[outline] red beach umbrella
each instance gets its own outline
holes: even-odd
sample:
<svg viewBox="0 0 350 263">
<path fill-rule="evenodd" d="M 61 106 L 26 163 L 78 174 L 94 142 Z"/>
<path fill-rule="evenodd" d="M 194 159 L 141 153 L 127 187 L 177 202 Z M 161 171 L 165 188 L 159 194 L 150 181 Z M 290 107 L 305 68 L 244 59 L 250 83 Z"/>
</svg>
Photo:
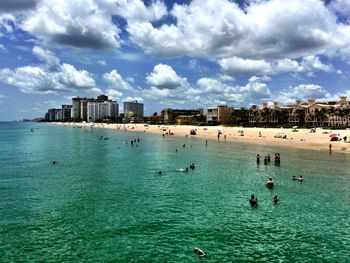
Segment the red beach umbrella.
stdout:
<svg viewBox="0 0 350 263">
<path fill-rule="evenodd" d="M 332 134 L 328 137 L 332 138 L 337 136 L 337 134 Z"/>
</svg>

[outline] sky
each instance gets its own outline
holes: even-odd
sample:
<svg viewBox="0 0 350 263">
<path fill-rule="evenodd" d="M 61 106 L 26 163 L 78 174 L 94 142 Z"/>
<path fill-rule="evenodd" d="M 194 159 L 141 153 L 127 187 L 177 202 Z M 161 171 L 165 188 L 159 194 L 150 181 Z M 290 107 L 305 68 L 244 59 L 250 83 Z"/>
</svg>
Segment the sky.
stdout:
<svg viewBox="0 0 350 263">
<path fill-rule="evenodd" d="M 293 103 L 297 98 L 304 101 L 311 97 L 320 101 L 337 100 L 342 95 L 350 97 L 350 0 L 199 0 L 163 1 L 116 0 L 0 0 L 0 120 L 5 121 L 26 118 L 43 117 L 48 108 L 60 108 L 62 104 L 70 104 L 73 96 L 90 97 L 105 94 L 120 102 L 120 112 L 123 112 L 123 101 L 144 101 L 146 116 L 167 107 L 178 108 L 192 108 L 225 105 L 236 107 L 249 107 L 254 104 L 260 105 L 265 101 L 278 101 L 282 104 Z"/>
</svg>

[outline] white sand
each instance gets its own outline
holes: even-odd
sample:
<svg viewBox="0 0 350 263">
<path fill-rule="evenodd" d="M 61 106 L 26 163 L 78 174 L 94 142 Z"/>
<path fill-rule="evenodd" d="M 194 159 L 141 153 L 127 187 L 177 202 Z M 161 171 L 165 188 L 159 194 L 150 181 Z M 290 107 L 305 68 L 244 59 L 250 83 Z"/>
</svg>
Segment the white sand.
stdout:
<svg viewBox="0 0 350 263">
<path fill-rule="evenodd" d="M 328 145 L 332 144 L 332 150 L 338 152 L 340 151 L 350 153 L 350 143 L 346 143 L 342 141 L 334 142 L 330 142 L 330 134 L 339 134 L 339 138 L 348 137 L 348 141 L 350 141 L 350 130 L 332 130 L 317 128 L 315 133 L 310 133 L 310 129 L 297 129 L 297 132 L 293 132 L 292 129 L 272 128 L 248 128 L 234 127 L 212 126 L 189 126 L 167 125 L 124 124 L 102 124 L 80 123 L 58 123 L 56 124 L 71 125 L 86 127 L 94 126 L 96 128 L 103 128 L 141 132 L 158 133 L 161 137 L 163 133 L 166 136 L 173 136 L 167 134 L 170 132 L 177 136 L 183 137 L 187 135 L 210 140 L 217 140 L 218 130 L 223 131 L 220 136 L 220 140 L 233 141 L 238 141 L 248 143 L 268 145 L 277 145 L 289 147 L 294 147 L 326 151 L 330 150 Z M 197 135 L 190 135 L 191 128 L 197 131 Z M 287 138 L 275 138 L 276 134 L 279 137 L 287 136 Z M 240 131 L 244 131 L 244 136 L 240 136 Z M 261 132 L 261 136 L 259 136 L 259 132 Z"/>
</svg>

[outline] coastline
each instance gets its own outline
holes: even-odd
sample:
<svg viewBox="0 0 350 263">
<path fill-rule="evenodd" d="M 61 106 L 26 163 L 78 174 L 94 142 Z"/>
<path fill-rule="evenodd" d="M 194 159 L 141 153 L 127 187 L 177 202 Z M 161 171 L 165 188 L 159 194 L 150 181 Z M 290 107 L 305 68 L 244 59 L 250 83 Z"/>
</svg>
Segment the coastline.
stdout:
<svg viewBox="0 0 350 263">
<path fill-rule="evenodd" d="M 311 133 L 309 129 L 299 129 L 293 132 L 292 129 L 278 128 L 248 128 L 236 127 L 214 126 L 167 125 L 159 125 L 137 124 L 130 123 L 128 124 L 116 124 L 94 123 L 64 123 L 56 122 L 53 124 L 79 127 L 92 128 L 103 128 L 108 129 L 159 134 L 161 136 L 173 136 L 184 137 L 186 136 L 200 138 L 206 140 L 218 140 L 218 131 L 222 132 L 219 139 L 223 141 L 235 141 L 244 143 L 287 147 L 325 151 L 329 151 L 329 146 L 331 143 L 333 152 L 339 152 L 350 153 L 350 130 L 333 130 L 317 128 L 315 133 Z M 330 134 L 339 134 L 339 138 L 348 137 L 347 144 L 343 141 L 330 141 Z M 195 130 L 197 135 L 190 135 L 190 130 Z M 244 137 L 241 135 L 243 130 Z"/>
</svg>

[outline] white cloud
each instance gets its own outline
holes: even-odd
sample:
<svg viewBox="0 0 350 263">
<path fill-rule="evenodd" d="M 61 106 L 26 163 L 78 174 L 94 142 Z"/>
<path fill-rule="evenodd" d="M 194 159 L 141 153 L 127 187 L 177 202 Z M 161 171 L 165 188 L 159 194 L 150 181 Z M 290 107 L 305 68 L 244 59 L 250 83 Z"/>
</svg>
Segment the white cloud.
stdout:
<svg viewBox="0 0 350 263">
<path fill-rule="evenodd" d="M 34 46 L 32 52 L 33 50 L 33 54 L 40 60 L 43 61 L 49 65 L 51 66 L 55 66 L 59 64 L 60 61 L 59 60 L 54 54 L 54 53 L 48 50 L 44 50 L 44 49 L 38 46 Z"/>
<path fill-rule="evenodd" d="M 100 91 L 96 86 L 95 80 L 93 78 L 90 73 L 84 70 L 78 70 L 72 65 L 64 63 L 59 65 L 59 59 L 50 51 L 37 46 L 33 47 L 33 54 L 46 63 L 35 66 L 27 66 L 19 67 L 13 70 L 8 68 L 0 69 L 0 81 L 19 88 L 23 93 L 56 93 L 57 91 L 68 90 L 84 90 L 92 92 Z"/>
<path fill-rule="evenodd" d="M 109 87 L 109 89 L 112 89 L 122 91 L 120 90 L 129 91 L 135 91 L 135 90 L 129 82 L 123 79 L 121 75 L 115 69 L 111 71 L 111 72 L 103 74 L 103 77 L 104 81 L 108 83 Z"/>
<path fill-rule="evenodd" d="M 3 44 L 0 44 L 0 50 L 5 50 L 5 48 Z"/>
<path fill-rule="evenodd" d="M 234 1 L 224 0 L 193 0 L 187 5 L 181 5 L 175 4 L 170 13 L 176 20 L 175 24 L 165 24 L 155 27 L 149 22 L 144 22 L 129 20 L 127 27 L 131 40 L 144 49 L 146 52 L 161 56 L 181 56 L 186 55 L 211 58 L 237 57 L 256 60 L 265 59 L 299 58 L 307 55 L 332 54 L 346 48 L 350 43 L 349 26 L 337 22 L 337 17 L 324 4 L 322 0 L 296 0 L 290 1 L 286 4 L 286 0 L 252 1 L 243 11 Z"/>
<path fill-rule="evenodd" d="M 107 84 L 108 82 L 108 89 L 106 90 L 106 94 L 112 98 L 113 100 L 117 100 L 119 101 L 122 96 L 124 91 L 127 92 L 135 92 L 138 90 L 132 86 L 129 81 L 123 79 L 123 78 L 115 69 L 111 71 L 111 72 L 103 74 L 103 79 Z"/>
<path fill-rule="evenodd" d="M 332 0 L 330 4 L 329 3 L 329 8 L 333 11 L 339 13 L 349 16 L 350 12 L 350 1 L 348 0 Z"/>
<path fill-rule="evenodd" d="M 296 100 L 300 100 L 304 101 L 310 98 L 319 99 L 321 99 L 319 100 L 330 98 L 331 94 L 321 86 L 313 84 L 301 84 L 299 85 L 294 87 L 290 87 L 286 89 L 282 89 L 278 94 L 276 97 L 277 100 L 284 103 L 293 102 Z"/>
<path fill-rule="evenodd" d="M 167 14 L 167 10 L 165 5 L 163 1 L 152 1 L 150 5 L 146 6 L 143 1 L 139 0 L 114 0 L 110 1 L 105 1 L 104 4 L 108 3 L 109 8 L 113 14 L 118 15 L 129 21 L 135 22 L 146 21 L 152 21 L 157 20 L 161 18 Z"/>
<path fill-rule="evenodd" d="M 257 73 L 263 73 L 261 74 L 273 72 L 272 71 L 272 69 L 271 64 L 263 60 L 260 60 L 244 59 L 236 57 L 233 57 L 229 58 L 220 59 L 219 64 L 224 71 L 225 72 L 232 74 L 238 74 Z"/>
<path fill-rule="evenodd" d="M 189 85 L 186 78 L 183 78 L 177 75 L 177 73 L 168 65 L 163 64 L 159 64 L 154 67 L 153 72 L 146 77 L 147 81 L 147 83 L 159 89 L 170 89 L 168 90 L 175 89 L 181 87 L 188 87 Z"/>
<path fill-rule="evenodd" d="M 108 65 L 107 64 L 105 60 L 100 60 L 96 62 L 99 63 L 97 64 L 104 66 Z"/>
<path fill-rule="evenodd" d="M 152 72 L 146 77 L 147 83 L 152 86 L 148 89 L 144 90 L 144 96 L 148 98 L 155 99 L 161 99 L 161 103 L 175 104 L 173 103 L 181 104 L 192 99 L 187 92 L 191 88 L 186 78 L 179 76 L 169 65 L 163 64 L 159 64 L 154 67 Z"/>
<path fill-rule="evenodd" d="M 268 75 L 288 73 L 299 73 L 312 74 L 317 71 L 328 72 L 334 72 L 336 71 L 332 65 L 322 63 L 319 57 L 315 56 L 307 56 L 302 58 L 300 62 L 287 58 L 270 62 L 266 62 L 265 60 L 258 60 L 244 59 L 236 57 L 226 58 L 219 60 L 218 62 L 222 69 L 225 73 L 230 75 L 251 74 L 264 74 Z"/>
<path fill-rule="evenodd" d="M 130 96 L 125 98 L 124 97 L 123 102 L 132 102 L 136 101 L 141 103 L 145 102 L 144 101 L 142 97 L 130 97 Z"/>
<path fill-rule="evenodd" d="M 119 34 L 120 30 L 116 25 L 112 23 L 110 14 L 105 10 L 101 9 L 98 5 L 96 1 L 90 0 L 59 1 L 53 0 L 46 0 L 40 2 L 37 9 L 27 13 L 21 25 L 22 29 L 42 40 L 55 43 L 85 48 L 84 47 L 100 49 L 120 46 Z"/>
<path fill-rule="evenodd" d="M 0 14 L 0 29 L 2 28 L 6 29 L 4 30 L 10 33 L 13 32 L 14 27 L 16 24 L 16 19 L 14 15 L 10 14 Z"/>
</svg>

